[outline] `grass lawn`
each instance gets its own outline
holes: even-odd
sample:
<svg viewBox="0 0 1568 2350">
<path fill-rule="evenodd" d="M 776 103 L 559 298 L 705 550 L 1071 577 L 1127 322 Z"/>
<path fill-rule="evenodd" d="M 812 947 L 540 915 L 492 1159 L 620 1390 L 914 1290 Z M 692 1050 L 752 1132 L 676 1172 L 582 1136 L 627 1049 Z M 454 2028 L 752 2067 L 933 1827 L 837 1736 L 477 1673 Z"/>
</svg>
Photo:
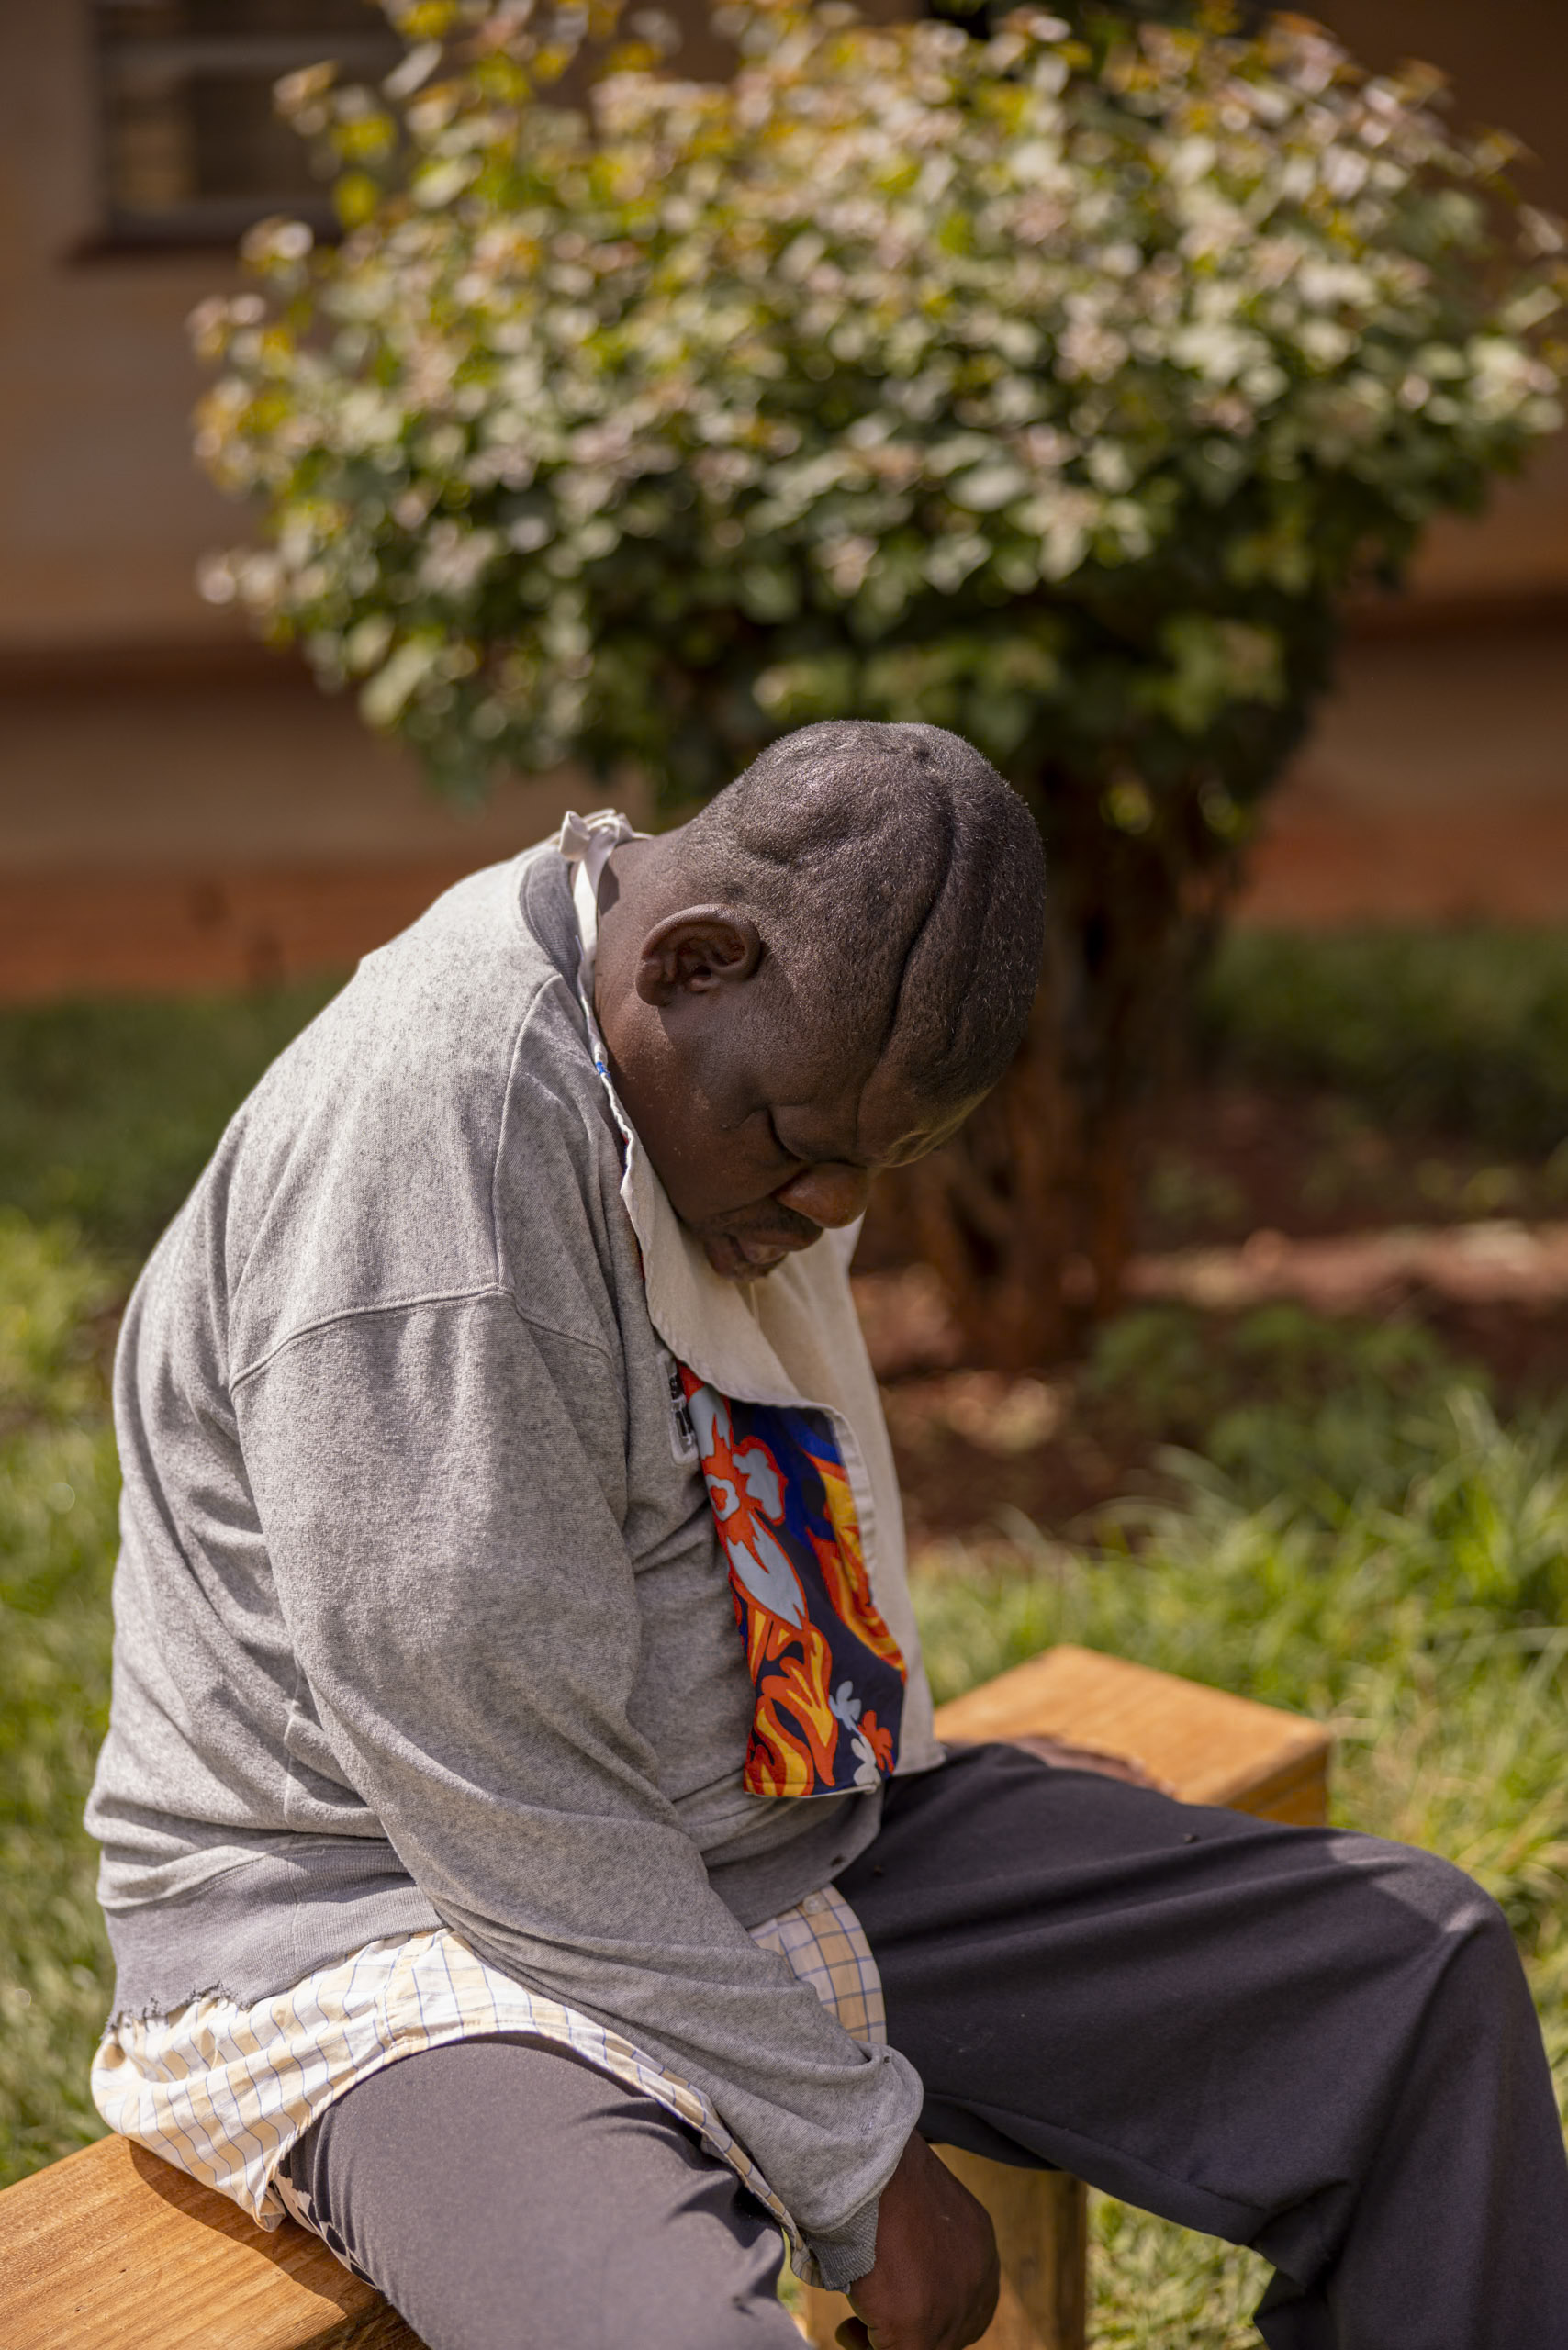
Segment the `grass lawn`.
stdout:
<svg viewBox="0 0 1568 2350">
<path fill-rule="evenodd" d="M 1482 1385 L 1424 1335 L 1269 1310 L 1215 1348 L 1194 1316 L 1163 1309 L 1127 1317 L 1105 1334 L 1091 1371 L 1158 1425 L 1179 1420 L 1189 1450 L 1168 1460 L 1170 1500 L 1103 1519 L 1072 1542 L 1047 1539 L 1020 1517 L 930 1548 L 920 1561 L 918 1598 L 937 1695 L 952 1695 L 1058 1638 L 1070 1638 L 1334 1718 L 1341 1736 L 1336 1806 L 1345 1822 L 1431 1845 L 1469 1867 L 1505 1905 L 1525 1953 L 1560 2079 L 1568 2089 L 1568 1449 L 1561 1427 L 1540 1411 L 1499 1426 Z M 84 2070 L 109 1996 L 106 1954 L 79 1815 L 105 1714 L 116 1474 L 106 1394 L 106 1340 L 129 1271 L 195 1174 L 232 1102 L 325 990 L 184 1007 L 83 1006 L 0 1014 L 0 2184 L 97 2134 Z M 1101 2350 L 1241 2350 L 1261 2279 L 1256 2262 L 1101 2201 L 1094 2334 Z M 1529 1065 L 1512 1088 L 1495 1082 L 1501 1147 L 1554 1148 L 1553 1057 L 1533 1043 L 1557 1016 L 1550 1005 L 1524 1024 Z M 1370 1046 L 1338 1080 L 1375 1096 L 1395 1060 Z M 1422 967 L 1429 990 L 1450 967 L 1435 953 Z M 1259 981 L 1259 1018 L 1285 1020 Z M 1250 979 L 1231 1008 L 1233 1041 Z M 976 1528 L 993 1516 L 977 1491 Z"/>
<path fill-rule="evenodd" d="M 38 1219 L 66 1217 L 100 1250 L 133 1270 L 183 1200 L 237 1104 L 283 1047 L 337 989 L 335 981 L 307 983 L 259 993 L 174 1001 L 106 1000 L 0 1008 L 0 1201 Z"/>
<path fill-rule="evenodd" d="M 1198 1455 L 1170 1460 L 1181 1494 L 1079 1545 L 1045 1542 L 1020 1523 L 996 1542 L 956 1541 L 926 1554 L 918 1596 L 928 1661 L 940 1699 L 1065 1637 L 1312 1713 L 1338 1726 L 1334 1815 L 1345 1824 L 1430 1847 L 1467 1867 L 1506 1908 L 1525 1956 L 1564 2104 L 1568 2106 L 1568 1449 L 1560 1423 L 1498 1427 L 1481 1389 L 1430 1358 L 1424 1377 L 1391 1383 L 1381 1375 L 1388 1333 L 1340 1325 L 1323 1334 L 1341 1349 L 1343 1387 L 1310 1410 L 1233 1400 L 1214 1424 L 1226 1468 Z M 1257 2261 L 1101 2200 L 1094 2342 L 1148 2350 L 1239 2350 L 1258 2339 L 1247 2320 L 1264 2277 Z"/>
<path fill-rule="evenodd" d="M 1391 1128 L 1446 1127 L 1502 1156 L 1520 1152 L 1546 1159 L 1568 1137 L 1568 931 L 1476 926 L 1428 931 L 1362 929 L 1305 936 L 1272 931 L 1239 931 L 1225 940 L 1202 993 L 1197 1020 L 1199 1060 L 1215 1072 L 1270 1083 L 1321 1085 Z"/>
<path fill-rule="evenodd" d="M 94 1856 L 79 1818 L 106 1718 L 109 1652 L 108 1583 L 113 1554 L 118 1473 L 104 1392 L 98 1319 L 114 1292 L 103 1270 L 66 1231 L 31 1226 L 16 1211 L 0 1211 L 0 2186 L 97 2132 L 83 2070 L 106 2012 L 110 1978 L 103 1926 L 94 1896 Z"/>
</svg>

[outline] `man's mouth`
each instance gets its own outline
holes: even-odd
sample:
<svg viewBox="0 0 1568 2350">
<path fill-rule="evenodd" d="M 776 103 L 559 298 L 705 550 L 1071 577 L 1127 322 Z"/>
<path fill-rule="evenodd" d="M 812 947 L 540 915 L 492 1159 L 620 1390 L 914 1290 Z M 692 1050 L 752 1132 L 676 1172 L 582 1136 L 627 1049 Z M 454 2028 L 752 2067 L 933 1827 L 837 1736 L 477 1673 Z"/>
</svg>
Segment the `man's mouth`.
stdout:
<svg viewBox="0 0 1568 2350">
<path fill-rule="evenodd" d="M 759 1279 L 776 1268 L 787 1256 L 812 1245 L 820 1235 L 814 1228 L 796 1235 L 773 1231 L 753 1234 L 717 1231 L 701 1235 L 703 1248 L 712 1269 L 724 1279 L 741 1281 Z"/>
</svg>

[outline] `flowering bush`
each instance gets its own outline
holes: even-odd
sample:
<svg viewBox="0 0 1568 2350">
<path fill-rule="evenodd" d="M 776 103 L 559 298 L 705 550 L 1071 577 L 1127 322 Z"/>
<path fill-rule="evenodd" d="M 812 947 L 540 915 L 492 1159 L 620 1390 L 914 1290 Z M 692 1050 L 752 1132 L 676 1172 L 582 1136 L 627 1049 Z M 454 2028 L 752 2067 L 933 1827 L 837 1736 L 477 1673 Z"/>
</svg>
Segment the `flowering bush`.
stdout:
<svg viewBox="0 0 1568 2350">
<path fill-rule="evenodd" d="M 1560 423 L 1562 266 L 1555 227 L 1506 197 L 1506 141 L 1454 136 L 1434 110 L 1436 76 L 1369 77 L 1303 19 L 1277 18 L 1256 36 L 1108 20 L 1086 37 L 1026 6 L 981 40 L 942 22 L 868 27 L 844 6 L 744 0 L 726 14 L 739 68 L 720 84 L 678 79 L 655 17 L 590 73 L 579 47 L 612 36 L 612 18 L 458 0 L 386 0 L 409 54 L 378 94 L 312 69 L 283 89 L 297 125 L 334 151 L 344 241 L 321 253 L 300 223 L 265 223 L 246 247 L 263 289 L 202 307 L 196 343 L 222 370 L 199 411 L 200 453 L 222 487 L 263 502 L 267 542 L 207 565 L 207 594 L 242 601 L 275 638 L 297 638 L 324 682 L 355 681 L 366 720 L 414 744 L 442 785 L 474 793 L 497 768 L 635 760 L 672 802 L 715 789 L 777 731 L 828 714 L 931 719 L 966 733 L 1029 793 L 1058 861 L 1057 1013 L 1077 1005 L 1079 1061 L 1111 1103 L 1122 1062 L 1148 1058 L 1126 1005 L 1169 995 L 1198 876 L 1220 874 L 1325 672 L 1335 600 L 1360 577 L 1394 574 L 1435 511 L 1478 503 L 1488 476 Z M 568 65 L 584 84 L 576 107 L 549 96 Z"/>
<path fill-rule="evenodd" d="M 347 241 L 318 256 L 300 224 L 267 223 L 248 243 L 268 293 L 206 305 L 197 341 L 226 370 L 201 410 L 200 451 L 223 487 L 265 498 L 271 543 L 208 566 L 207 593 L 240 596 L 277 635 L 298 634 L 324 679 L 357 678 L 366 718 L 409 736 L 444 780 L 476 787 L 493 767 L 632 755 L 682 790 L 711 790 L 778 728 L 844 711 L 953 723 L 1028 785 L 1062 761 L 1097 776 L 1112 822 L 1147 824 L 1150 796 L 1204 755 L 1222 830 L 1302 685 L 1297 621 L 1370 567 L 1396 565 L 1434 510 L 1475 502 L 1488 473 L 1560 421 L 1556 364 L 1542 341 L 1560 297 L 1551 264 L 1485 272 L 1483 199 L 1506 158 L 1501 142 L 1455 140 L 1429 111 L 1430 81 L 1364 78 L 1321 31 L 1288 18 L 1247 41 L 1149 28 L 1087 49 L 1049 16 L 1024 9 L 984 42 L 943 23 L 860 26 L 846 9 L 755 0 L 734 14 L 743 62 L 727 84 L 680 82 L 649 51 L 611 56 L 583 112 L 544 106 L 537 88 L 580 30 L 420 0 L 392 12 L 417 40 L 386 100 L 313 71 L 285 88 L 297 120 L 338 146 Z M 1555 244 L 1547 224 L 1527 215 L 1526 242 Z"/>
</svg>

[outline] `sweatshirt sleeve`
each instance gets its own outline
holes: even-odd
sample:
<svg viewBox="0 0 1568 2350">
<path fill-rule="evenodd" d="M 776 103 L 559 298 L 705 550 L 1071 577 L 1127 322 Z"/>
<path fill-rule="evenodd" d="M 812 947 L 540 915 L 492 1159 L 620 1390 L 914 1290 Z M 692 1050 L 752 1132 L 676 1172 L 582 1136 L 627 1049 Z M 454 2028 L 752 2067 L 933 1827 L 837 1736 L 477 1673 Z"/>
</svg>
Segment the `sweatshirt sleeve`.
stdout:
<svg viewBox="0 0 1568 2350">
<path fill-rule="evenodd" d="M 625 1475 L 615 1366 L 595 1348 L 528 1325 L 507 1296 L 495 1292 L 353 1315 L 291 1341 L 234 1390 L 242 1451 L 308 1708 L 343 1779 L 375 1813 L 403 1863 L 442 1919 L 511 1977 L 619 2031 L 700 2087 L 796 2219 L 828 2282 L 846 2285 L 870 2265 L 877 2200 L 921 2111 L 919 2077 L 898 2053 L 857 2043 L 780 1959 L 756 1946 L 710 1886 L 703 1860 L 655 1782 L 653 1755 L 626 1714 L 639 1655 L 639 1609 L 616 1501 Z"/>
</svg>

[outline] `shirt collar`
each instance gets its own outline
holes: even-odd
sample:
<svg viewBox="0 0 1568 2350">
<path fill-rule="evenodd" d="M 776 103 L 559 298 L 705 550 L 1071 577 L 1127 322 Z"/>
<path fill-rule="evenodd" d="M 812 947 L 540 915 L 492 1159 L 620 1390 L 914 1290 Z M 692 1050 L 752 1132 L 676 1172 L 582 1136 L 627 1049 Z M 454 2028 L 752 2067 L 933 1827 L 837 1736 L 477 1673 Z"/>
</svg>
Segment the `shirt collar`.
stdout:
<svg viewBox="0 0 1568 2350">
<path fill-rule="evenodd" d="M 681 1223 L 616 1092 L 593 1006 L 599 879 L 616 846 L 643 835 L 616 810 L 565 817 L 556 844 L 569 868 L 579 943 L 578 984 L 593 1061 L 624 1145 L 621 1194 L 642 1252 L 647 1306 L 655 1331 L 676 1358 L 723 1394 L 758 1403 L 797 1404 L 823 1382 L 816 1376 L 823 1287 L 846 1290 L 844 1274 L 859 1226 L 830 1235 L 778 1266 L 764 1281 L 741 1285 L 720 1278 Z M 792 1358 L 808 1375 L 804 1382 L 790 1374 Z M 813 1340 L 801 1359 L 807 1332 Z"/>
</svg>

